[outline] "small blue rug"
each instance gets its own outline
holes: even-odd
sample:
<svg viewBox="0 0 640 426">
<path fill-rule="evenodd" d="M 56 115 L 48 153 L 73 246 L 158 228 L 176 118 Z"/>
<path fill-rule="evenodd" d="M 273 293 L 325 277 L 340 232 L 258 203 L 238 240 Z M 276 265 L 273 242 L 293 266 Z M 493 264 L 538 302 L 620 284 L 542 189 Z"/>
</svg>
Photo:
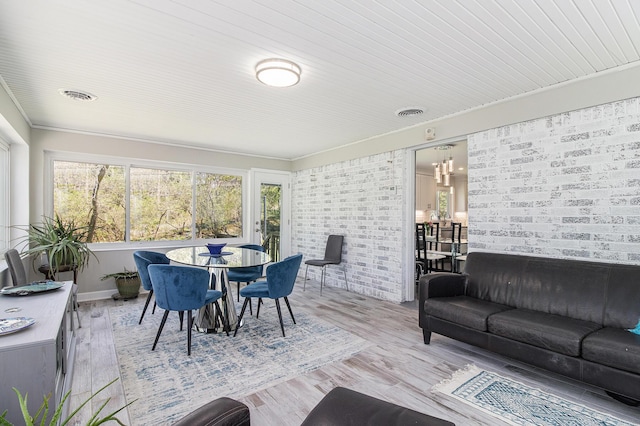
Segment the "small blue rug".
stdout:
<svg viewBox="0 0 640 426">
<path fill-rule="evenodd" d="M 456 372 L 451 379 L 434 386 L 433 391 L 437 391 L 451 396 L 474 407 L 491 414 L 512 425 L 541 426 L 632 426 L 637 425 L 615 418 L 610 415 L 602 413 L 545 392 L 470 365 L 464 369 Z"/>
<path fill-rule="evenodd" d="M 151 349 L 164 310 L 158 308 L 154 316 L 148 309 L 142 324 L 138 324 L 141 305 L 125 305 L 109 309 L 122 382 L 127 402 L 138 399 L 128 408 L 132 425 L 151 425 L 170 424 L 203 404 L 222 396 L 240 397 L 307 373 L 327 364 L 345 359 L 365 348 L 368 344 L 365 340 L 315 317 L 295 312 L 297 324 L 293 324 L 287 310 L 282 311 L 287 336 L 283 338 L 273 301 L 266 301 L 260 311 L 259 319 L 247 313 L 244 326 L 240 328 L 237 335 L 193 333 L 191 357 L 187 355 L 187 330 L 179 331 L 178 313 L 171 311 L 155 351 Z"/>
</svg>

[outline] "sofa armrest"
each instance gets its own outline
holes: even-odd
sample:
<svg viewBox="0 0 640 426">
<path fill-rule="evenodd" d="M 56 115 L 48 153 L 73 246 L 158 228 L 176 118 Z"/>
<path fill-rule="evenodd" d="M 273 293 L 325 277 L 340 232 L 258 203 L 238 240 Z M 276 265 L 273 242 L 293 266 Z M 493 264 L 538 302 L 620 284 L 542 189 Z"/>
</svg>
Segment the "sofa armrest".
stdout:
<svg viewBox="0 0 640 426">
<path fill-rule="evenodd" d="M 204 405 L 177 421 L 173 426 L 250 426 L 250 415 L 249 408 L 244 404 L 231 398 L 221 397 L 210 402 Z"/>
<path fill-rule="evenodd" d="M 348 389 L 341 387 L 337 387 L 327 393 L 324 397 L 309 414 L 300 426 L 334 426 L 338 425 L 351 426 L 382 425 L 388 426 L 399 425 L 415 425 L 448 426 L 454 425 L 453 423 L 431 416 L 385 401 Z"/>
<path fill-rule="evenodd" d="M 443 297 L 451 297 L 465 295 L 465 290 L 466 276 L 461 274 L 453 273 L 435 273 L 422 276 L 419 283 L 419 294 L 421 302 L 428 298 Z"/>
</svg>

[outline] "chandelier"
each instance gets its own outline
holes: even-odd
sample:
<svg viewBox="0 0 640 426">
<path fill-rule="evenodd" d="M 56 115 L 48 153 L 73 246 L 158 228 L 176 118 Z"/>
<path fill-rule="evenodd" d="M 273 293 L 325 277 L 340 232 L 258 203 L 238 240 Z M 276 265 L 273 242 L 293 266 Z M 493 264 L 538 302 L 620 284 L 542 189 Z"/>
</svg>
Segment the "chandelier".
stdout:
<svg viewBox="0 0 640 426">
<path fill-rule="evenodd" d="M 450 186 L 451 184 L 450 178 L 453 174 L 453 159 L 450 152 L 447 159 L 447 152 L 449 152 L 454 145 L 444 145 L 434 148 L 439 151 L 443 151 L 443 158 L 442 162 L 434 163 L 434 178 L 438 184 L 441 184 L 445 186 Z"/>
</svg>

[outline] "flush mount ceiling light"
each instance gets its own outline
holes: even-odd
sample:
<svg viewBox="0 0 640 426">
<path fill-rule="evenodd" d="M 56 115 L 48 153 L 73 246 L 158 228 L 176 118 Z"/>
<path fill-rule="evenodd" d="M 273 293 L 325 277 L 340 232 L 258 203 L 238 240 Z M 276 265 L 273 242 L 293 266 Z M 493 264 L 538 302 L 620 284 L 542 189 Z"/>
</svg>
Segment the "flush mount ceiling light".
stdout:
<svg viewBox="0 0 640 426">
<path fill-rule="evenodd" d="M 301 69 L 298 65 L 293 62 L 283 59 L 271 58 L 259 62 L 255 67 L 256 77 L 259 81 L 266 85 L 276 87 L 287 87 L 295 85 L 300 81 Z"/>
<path fill-rule="evenodd" d="M 63 89 L 59 89 L 59 93 L 63 96 L 67 97 L 74 100 L 81 101 L 93 101 L 97 99 L 97 96 L 89 93 L 76 90 Z"/>
</svg>

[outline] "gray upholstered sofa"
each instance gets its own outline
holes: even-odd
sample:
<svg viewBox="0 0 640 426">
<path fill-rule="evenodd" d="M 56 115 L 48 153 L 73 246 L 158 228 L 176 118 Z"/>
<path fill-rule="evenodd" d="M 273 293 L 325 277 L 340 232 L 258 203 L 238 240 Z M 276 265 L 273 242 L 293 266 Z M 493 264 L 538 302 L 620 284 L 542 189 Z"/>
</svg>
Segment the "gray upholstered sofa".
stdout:
<svg viewBox="0 0 640 426">
<path fill-rule="evenodd" d="M 419 325 L 423 330 L 424 344 L 429 344 L 432 331 L 601 388 L 614 397 L 630 404 L 640 402 L 640 335 L 627 331 L 636 327 L 640 318 L 640 266 L 502 254 L 474 252 L 467 256 L 463 274 L 440 273 L 423 276 L 420 281 L 420 304 Z"/>
</svg>

